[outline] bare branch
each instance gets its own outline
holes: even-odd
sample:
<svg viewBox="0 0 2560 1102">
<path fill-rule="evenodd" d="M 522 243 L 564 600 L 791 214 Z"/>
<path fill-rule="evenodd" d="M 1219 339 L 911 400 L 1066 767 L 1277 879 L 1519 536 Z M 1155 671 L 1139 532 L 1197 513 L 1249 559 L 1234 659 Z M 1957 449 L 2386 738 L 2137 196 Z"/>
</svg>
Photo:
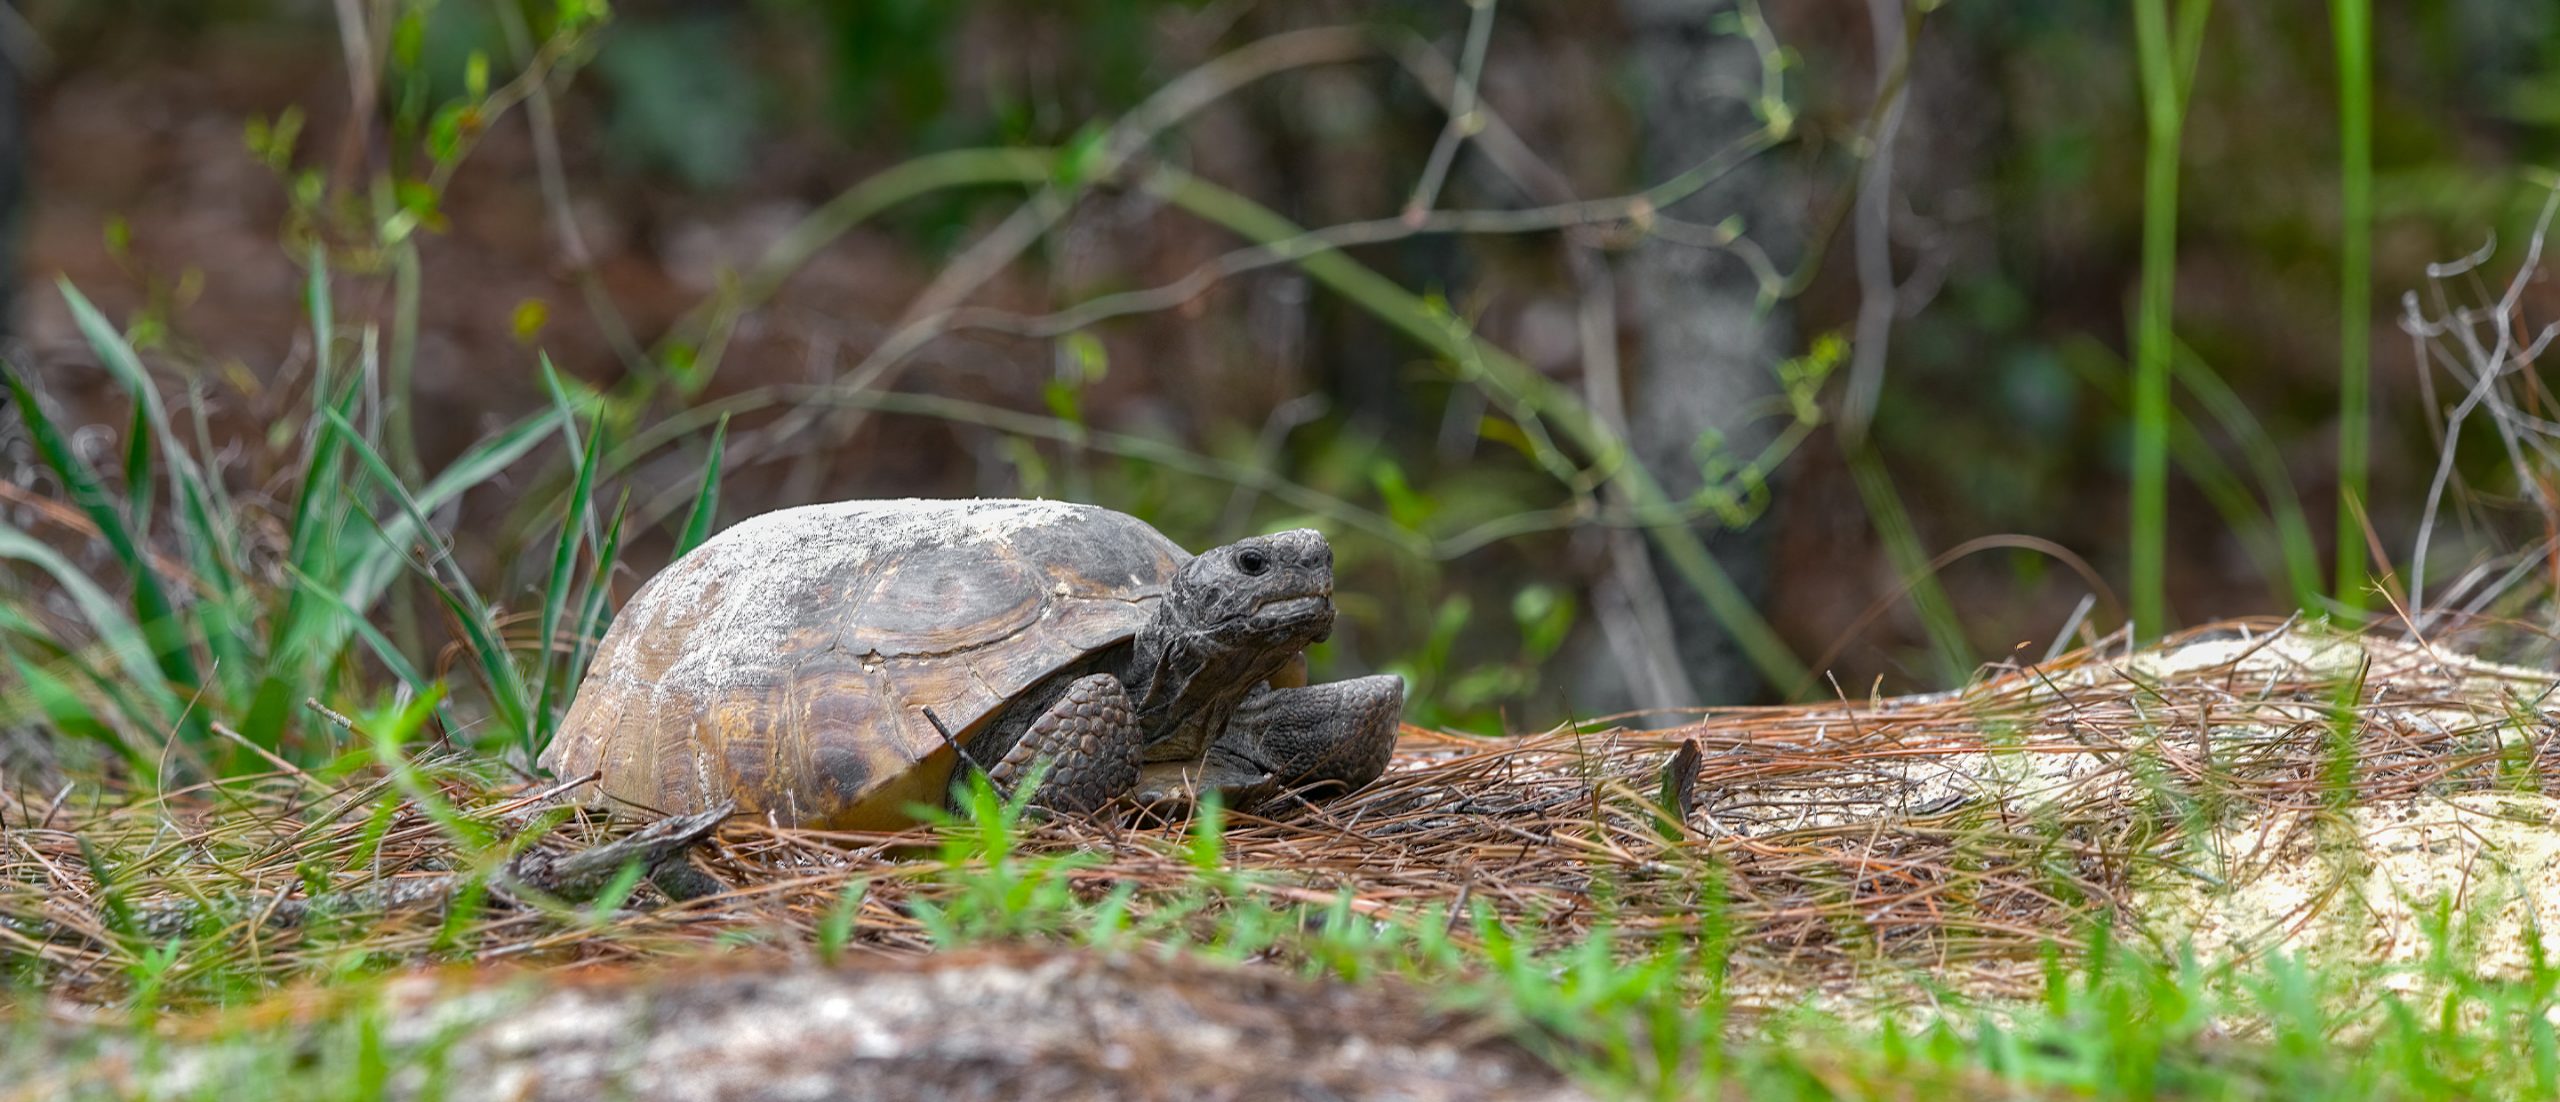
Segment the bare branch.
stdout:
<svg viewBox="0 0 2560 1102">
<path fill-rule="evenodd" d="M 1483 119 L 1477 108 L 1478 88 L 1496 8 L 1494 0 L 1469 0 L 1471 17 L 1455 89 L 1448 107 L 1448 117 L 1402 214 L 1407 221 L 1418 221 L 1433 207 L 1461 145 L 1483 127 Z"/>
</svg>

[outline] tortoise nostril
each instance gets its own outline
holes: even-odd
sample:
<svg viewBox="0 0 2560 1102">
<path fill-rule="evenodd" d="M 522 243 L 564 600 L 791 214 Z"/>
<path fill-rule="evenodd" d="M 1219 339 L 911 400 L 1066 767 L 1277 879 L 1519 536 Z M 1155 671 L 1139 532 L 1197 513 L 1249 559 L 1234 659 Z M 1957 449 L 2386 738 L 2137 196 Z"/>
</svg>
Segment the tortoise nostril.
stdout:
<svg viewBox="0 0 2560 1102">
<path fill-rule="evenodd" d="M 1333 564 L 1333 554 L 1329 543 L 1322 534 L 1312 529 L 1296 529 L 1274 536 L 1274 547 L 1279 556 L 1292 566 L 1304 569 L 1329 571 Z"/>
</svg>

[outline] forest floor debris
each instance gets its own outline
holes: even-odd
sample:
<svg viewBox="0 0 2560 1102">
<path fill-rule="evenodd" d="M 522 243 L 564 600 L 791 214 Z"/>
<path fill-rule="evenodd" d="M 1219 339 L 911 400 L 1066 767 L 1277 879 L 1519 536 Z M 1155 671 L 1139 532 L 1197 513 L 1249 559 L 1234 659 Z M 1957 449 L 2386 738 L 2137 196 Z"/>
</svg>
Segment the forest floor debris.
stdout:
<svg viewBox="0 0 2560 1102">
<path fill-rule="evenodd" d="M 2039 665 L 1991 669 L 1962 691 L 1923 696 L 1714 711 L 1664 731 L 1578 728 L 1500 739 L 1410 730 L 1388 775 L 1349 798 L 1228 820 L 1217 834 L 1107 822 L 1024 822 L 990 844 L 965 823 L 947 833 L 833 834 L 732 822 L 702 856 L 728 891 L 679 904 L 341 917 L 287 928 L 246 916 L 167 945 L 121 933 L 116 915 L 157 899 L 322 891 L 485 866 L 454 838 L 457 815 L 500 837 L 539 812 L 538 789 L 493 783 L 457 762 L 426 762 L 430 787 L 408 791 L 365 771 L 335 783 L 286 774 L 114 804 L 98 792 L 10 796 L 0 939 L 65 1007 L 111 1004 L 146 974 L 175 993 L 193 976 L 251 976 L 280 987 L 365 959 L 625 963 L 753 945 L 803 948 L 830 940 L 869 968 L 952 945 L 965 894 L 999 889 L 1051 904 L 1158 933 L 1205 930 L 1246 901 L 1301 923 L 1359 921 L 1429 931 L 1480 951 L 1490 922 L 1527 945 L 1562 948 L 1604 934 L 1636 954 L 1661 937 L 1730 932 L 1733 998 L 1769 1006 L 1953 993 L 1994 999 L 2034 995 L 2049 946 L 2078 947 L 2099 922 L 2163 955 L 2338 946 L 2368 959 L 2404 959 L 2449 936 L 2480 946 L 2479 967 L 2504 970 L 2560 912 L 2560 805 L 2550 778 L 2553 676 L 2469 659 L 2442 647 L 2256 620 L 2215 626 L 2133 655 L 2103 645 Z M 1058 939 L 1034 914 L 1018 929 L 980 929 L 962 942 Z M 1663 770 L 1694 740 L 1694 783 L 1666 786 Z M 590 844 L 622 828 L 574 818 L 557 833 Z"/>
</svg>

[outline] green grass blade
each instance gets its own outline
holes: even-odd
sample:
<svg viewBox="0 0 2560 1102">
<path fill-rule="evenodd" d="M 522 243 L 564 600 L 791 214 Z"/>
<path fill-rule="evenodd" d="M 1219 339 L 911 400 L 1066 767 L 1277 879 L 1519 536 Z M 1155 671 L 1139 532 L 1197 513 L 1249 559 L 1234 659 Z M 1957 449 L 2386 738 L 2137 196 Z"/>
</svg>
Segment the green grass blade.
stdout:
<svg viewBox="0 0 2560 1102">
<path fill-rule="evenodd" d="M 557 629 L 570 597 L 585 519 L 591 512 L 591 498 L 604 435 L 602 417 L 597 418 L 576 469 L 543 597 L 536 658 L 540 674 L 534 714 L 536 744 L 547 741 L 552 722 L 551 709 L 560 669 L 553 654 Z"/>
<path fill-rule="evenodd" d="M 2147 134 L 2139 311 L 2136 336 L 2130 545 L 2130 587 L 2135 635 L 2140 639 L 2154 638 L 2166 628 L 2167 461 L 2179 166 L 2185 109 L 2208 6 L 2207 0 L 2180 0 L 2174 24 L 2164 0 L 2136 0 L 2133 6 L 2138 64 Z"/>
<path fill-rule="evenodd" d="M 13 527 L 0 522 L 0 557 L 29 563 L 48 574 L 71 599 L 98 638 L 151 707 L 155 730 L 163 732 L 177 723 L 184 711 L 180 703 L 183 696 L 164 676 L 155 661 L 147 637 L 98 584 L 51 547 Z"/>
<path fill-rule="evenodd" d="M 338 593 L 318 580 L 296 573 L 291 574 L 294 584 L 309 589 L 314 599 L 334 604 L 347 619 L 356 635 L 390 673 L 415 695 L 422 696 L 437 688 L 408 659 L 402 650 L 364 616 L 343 603 Z M 459 725 L 450 714 L 439 714 L 449 730 L 459 729 Z"/>
<path fill-rule="evenodd" d="M 571 455 L 581 455 L 587 449 L 577 427 L 577 411 L 582 404 L 595 407 L 595 417 L 600 423 L 606 419 L 609 412 L 601 399 L 591 394 L 583 404 L 572 396 L 546 351 L 538 356 L 541 375 L 556 408 L 562 413 L 563 438 Z M 591 510 L 577 518 L 582 524 L 585 538 L 592 543 L 598 538 L 595 519 Z"/>
<path fill-rule="evenodd" d="M 1976 664 L 1961 621 L 1936 574 L 1913 521 L 1880 455 L 1871 447 L 1855 447 L 1847 457 L 1854 480 L 1871 519 L 1906 590 L 1906 595 L 1927 631 L 1937 675 L 1943 688 L 1962 688 Z"/>
<path fill-rule="evenodd" d="M 315 243 L 307 250 L 306 307 L 314 338 L 315 363 L 321 368 L 320 378 L 325 378 L 326 367 L 333 360 L 335 341 L 335 320 L 326 250 L 322 245 Z"/>
<path fill-rule="evenodd" d="M 152 437 L 144 411 L 138 403 L 129 424 L 124 468 L 125 514 L 137 544 L 148 544 L 150 520 L 154 499 L 153 488 L 156 482 L 152 475 L 153 459 Z"/>
<path fill-rule="evenodd" d="M 2249 407 L 2208 364 L 2189 347 L 2179 341 L 2172 369 L 2177 383 L 2195 397 L 2240 447 L 2264 498 L 2282 559 L 2284 574 L 2297 608 L 2311 610 L 2320 607 L 2322 581 L 2317 549 L 2299 499 L 2276 444 Z"/>
<path fill-rule="evenodd" d="M 626 488 L 616 507 L 583 592 L 571 658 L 565 670 L 564 684 L 576 684 L 582 681 L 604 621 L 612 574 L 617 561 L 625 522 L 628 516 L 629 492 Z"/>
<path fill-rule="evenodd" d="M 342 383 L 325 353 L 312 371 L 312 420 L 309 439 L 302 450 L 302 483 L 295 493 L 292 532 L 284 552 L 284 567 L 303 577 L 336 577 L 341 543 L 352 505 L 342 473 L 344 444 L 337 423 L 352 423 L 365 384 L 357 372 L 347 372 Z M 284 594 L 284 610 L 269 627 L 265 670 L 240 731 L 248 740 L 273 749 L 347 639 L 333 602 L 317 602 L 298 586 Z M 329 296 L 324 284 L 311 292 L 324 305 Z"/>
<path fill-rule="evenodd" d="M 2367 544 L 2361 521 L 2368 482 L 2371 389 L 2370 344 L 2373 225 L 2374 221 L 2371 16 L 2370 0 L 2332 0 L 2333 34 L 2338 67 L 2341 180 L 2340 307 L 2341 311 L 2340 432 L 2338 447 L 2338 528 L 2335 597 L 2352 614 L 2367 607 Z"/>
<path fill-rule="evenodd" d="M 416 482 L 424 479 L 424 470 L 416 448 L 412 407 L 423 275 L 415 236 L 401 242 L 394 253 L 393 316 L 383 395 L 385 406 L 385 443 L 403 476 Z"/>
<path fill-rule="evenodd" d="M 156 767 L 156 745 L 127 736 L 129 732 L 149 732 L 158 729 L 161 722 L 137 702 L 122 678 L 108 676 L 78 653 L 64 649 L 50 631 L 30 617 L 5 604 L 0 604 L 0 652 L 19 679 L 18 684 L 0 695 L 0 726 L 14 726 L 40 721 L 51 734 L 96 742 L 133 762 L 148 758 Z M 119 728 L 82 698 L 68 675 L 75 675 L 127 721 L 128 726 Z M 24 642 L 12 644 L 12 635 Z"/>
<path fill-rule="evenodd" d="M 339 575 L 343 541 L 353 504 L 342 476 L 344 442 L 337 424 L 352 423 L 362 392 L 362 372 L 348 371 L 341 380 L 332 356 L 334 327 L 324 259 L 314 255 L 308 297 L 318 354 L 312 386 L 313 418 L 309 432 L 290 528 L 286 565 L 296 575 L 327 579 Z M 317 602 L 305 588 L 296 586 L 285 594 L 283 610 L 270 627 L 269 662 L 243 727 L 244 735 L 261 746 L 274 747 L 321 675 L 342 649 L 347 629 L 338 623 L 338 602 Z"/>
<path fill-rule="evenodd" d="M 414 497 L 421 513 L 432 512 L 499 473 L 544 441 L 562 421 L 558 410 L 545 410 L 474 446 L 436 476 Z M 369 544 L 353 555 L 338 587 L 346 606 L 358 610 L 369 610 L 402 567 L 406 547 L 426 529 L 406 513 L 384 522 Z"/>
<path fill-rule="evenodd" d="M 530 750 L 533 732 L 528 720 L 528 694 L 519 670 L 506 651 L 489 616 L 490 608 L 459 570 L 445 571 L 451 557 L 436 538 L 419 501 L 403 486 L 385 458 L 333 411 L 327 416 L 345 436 L 350 450 L 362 468 L 399 506 L 412 531 L 435 543 L 426 562 L 420 563 L 401 556 L 428 583 L 449 608 L 479 664 L 502 725 Z M 384 540 L 396 548 L 405 547 L 406 539 L 394 544 L 386 526 Z"/>
<path fill-rule="evenodd" d="M 333 574 L 312 576 L 327 579 L 336 596 L 329 604 L 342 615 L 305 616 L 296 626 L 308 635 L 280 646 L 278 651 L 299 655 L 299 669 L 278 671 L 261 685 L 250 713 L 269 739 L 278 737 L 321 672 L 344 652 L 348 640 L 407 563 L 405 549 L 427 530 L 420 518 L 488 480 L 543 442 L 562 418 L 557 410 L 545 410 L 471 447 L 415 495 L 417 509 L 379 522 L 348 500 L 347 512 L 364 518 L 370 526 L 350 533 L 352 544 L 340 557 L 345 567 Z M 352 422 L 344 414 L 323 408 L 316 430 L 346 442 L 362 443 L 360 438 L 339 436 Z"/>
<path fill-rule="evenodd" d="M 336 423 L 353 423 L 362 390 L 360 372 L 348 372 L 341 382 L 325 359 L 315 369 L 313 397 L 314 418 L 293 513 L 287 559 L 295 568 L 316 577 L 335 577 L 338 534 L 343 530 L 351 504 L 346 498 L 341 472 L 344 441 Z M 277 626 L 278 645 L 301 626 L 301 618 L 290 611 Z M 327 415 L 336 414 L 334 423 Z"/>
<path fill-rule="evenodd" d="M 181 521 L 179 529 L 187 538 L 186 554 L 202 588 L 210 595 L 210 607 L 201 611 L 208 648 L 227 666 L 240 666 L 245 677 L 244 645 L 237 639 L 241 627 L 231 611 L 237 608 L 240 582 L 229 540 L 237 524 L 217 523 L 216 499 L 193 456 L 174 431 L 158 391 L 125 337 L 67 280 L 56 282 L 79 330 L 104 367 L 132 396 L 156 441 L 159 458 L 171 485 L 171 501 Z"/>
<path fill-rule="evenodd" d="M 45 411 L 15 365 L 0 360 L 0 375 L 43 462 L 64 484 L 74 505 L 93 523 L 133 584 L 133 606 L 160 678 L 169 684 L 192 687 L 198 683 L 189 645 L 162 579 L 94 470 L 72 448 L 68 440 Z"/>
<path fill-rule="evenodd" d="M 2282 582 L 2286 575 L 2285 554 L 2277 527 L 2266 508 L 2247 490 L 2199 429 L 2172 404 L 2168 447 L 2178 467 L 2205 495 L 2273 588 L 2272 595 L 2279 600 L 2290 600 L 2291 589 Z M 2117 351 L 2084 337 L 2065 348 L 2060 358 L 2087 385 L 2121 410 L 2129 410 L 2132 402 L 2126 365 Z"/>
<path fill-rule="evenodd" d="M 699 546 L 708 538 L 716 517 L 728 417 L 724 413 L 717 425 L 710 445 L 700 486 L 690 513 L 681 533 L 676 550 L 678 558 Z"/>
<path fill-rule="evenodd" d="M 245 590 L 232 563 L 233 534 L 245 528 L 233 500 L 219 478 L 206 483 L 204 498 L 178 501 L 172 513 L 172 532 L 182 538 L 198 588 L 196 600 L 187 611 L 196 623 L 196 633 L 214 662 L 207 674 L 220 685 L 222 703 L 249 699 L 261 664 L 250 657 L 256 648 L 252 635 L 256 620 L 242 615 L 244 592 L 263 592 L 262 587 Z M 192 403 L 189 410 L 196 454 L 215 454 L 205 403 Z"/>
<path fill-rule="evenodd" d="M 40 719 L 53 736 L 78 739 L 113 747 L 128 758 L 139 756 L 136 748 L 117 737 L 115 730 L 96 716 L 68 681 L 30 660 L 0 640 L 0 653 L 18 679 L 18 687 L 0 702 L 0 722 L 15 724 Z"/>
<path fill-rule="evenodd" d="M 163 449 L 163 464 L 169 473 L 175 499 L 185 508 L 190 502 L 200 505 L 208 498 L 201 471 L 185 448 L 173 445 L 177 439 L 157 390 L 124 336 L 66 279 L 56 284 L 73 314 L 75 324 L 107 370 L 134 397 L 157 439 L 173 444 Z"/>
</svg>

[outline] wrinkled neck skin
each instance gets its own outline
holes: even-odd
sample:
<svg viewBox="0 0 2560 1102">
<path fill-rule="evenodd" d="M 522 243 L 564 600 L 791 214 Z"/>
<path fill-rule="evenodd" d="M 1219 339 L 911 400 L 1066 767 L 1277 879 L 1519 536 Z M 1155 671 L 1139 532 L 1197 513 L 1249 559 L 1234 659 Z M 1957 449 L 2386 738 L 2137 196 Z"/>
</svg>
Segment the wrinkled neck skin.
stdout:
<svg viewBox="0 0 2560 1102">
<path fill-rule="evenodd" d="M 1148 743 L 1142 757 L 1149 762 L 1184 760 L 1200 756 L 1250 690 L 1272 676 L 1306 641 L 1261 645 L 1233 643 L 1214 637 L 1211 626 L 1188 623 L 1167 603 L 1137 633 L 1127 687 Z"/>
</svg>

